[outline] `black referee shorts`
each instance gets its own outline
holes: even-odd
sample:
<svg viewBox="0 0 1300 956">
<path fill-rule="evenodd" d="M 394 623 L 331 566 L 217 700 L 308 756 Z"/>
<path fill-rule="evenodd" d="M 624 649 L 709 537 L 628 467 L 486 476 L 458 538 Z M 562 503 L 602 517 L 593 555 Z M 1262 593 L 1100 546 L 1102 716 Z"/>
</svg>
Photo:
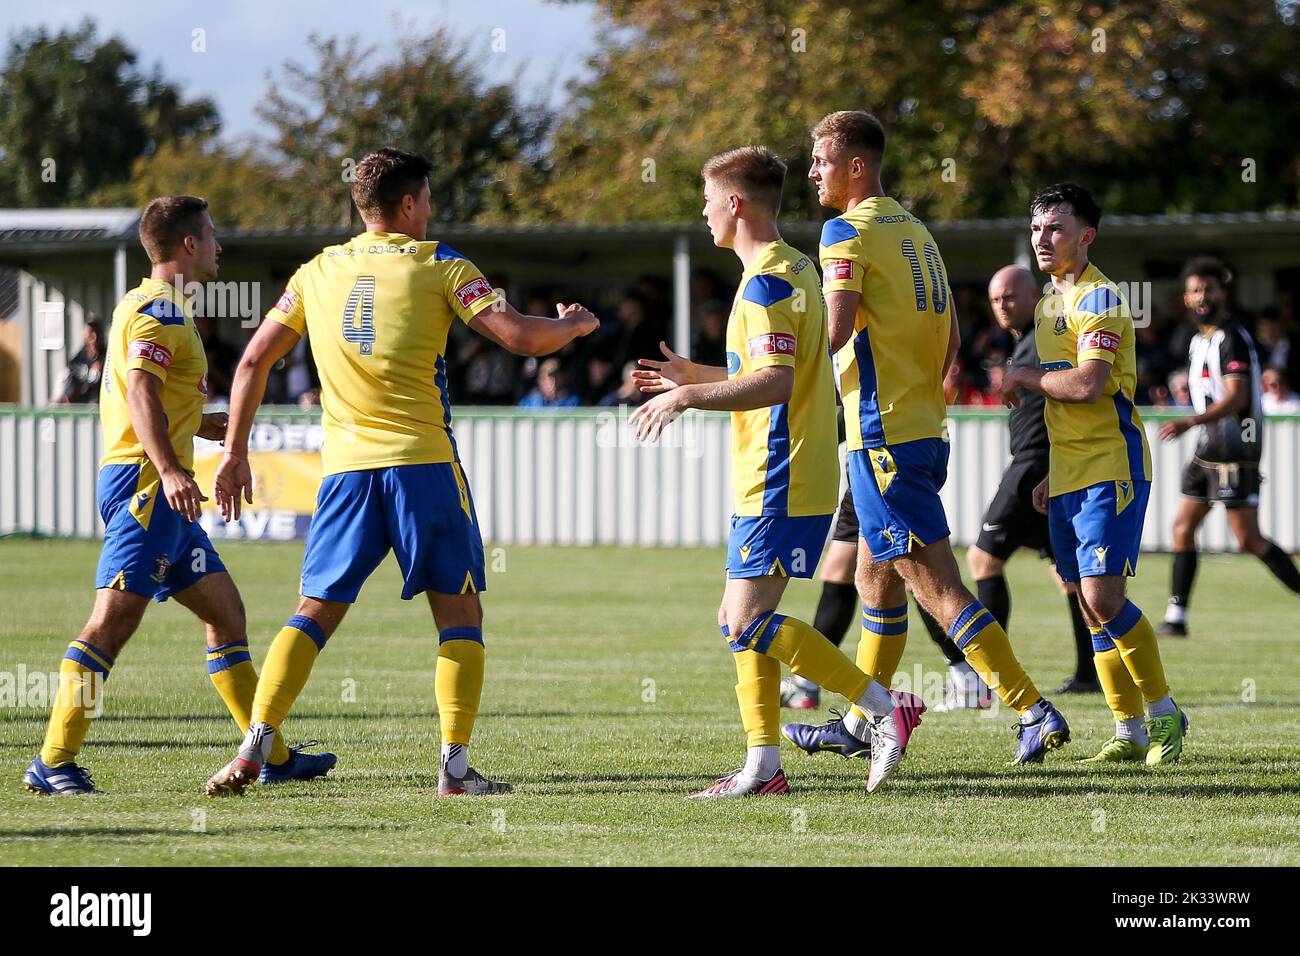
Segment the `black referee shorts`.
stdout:
<svg viewBox="0 0 1300 956">
<path fill-rule="evenodd" d="M 1032 499 L 1033 489 L 1048 475 L 1048 460 L 1045 456 L 1025 459 L 1014 459 L 1005 472 L 995 495 L 983 516 L 981 531 L 975 546 L 1004 562 L 1020 547 L 1037 550 L 1041 557 L 1053 559 L 1048 528 L 1048 518 L 1033 507 Z"/>
</svg>

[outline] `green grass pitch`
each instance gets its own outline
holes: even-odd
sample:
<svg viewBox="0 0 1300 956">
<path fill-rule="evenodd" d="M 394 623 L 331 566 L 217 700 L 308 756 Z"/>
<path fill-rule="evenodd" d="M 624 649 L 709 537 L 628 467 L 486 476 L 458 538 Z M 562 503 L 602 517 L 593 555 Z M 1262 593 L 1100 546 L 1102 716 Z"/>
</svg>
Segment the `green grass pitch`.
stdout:
<svg viewBox="0 0 1300 956">
<path fill-rule="evenodd" d="M 41 798 L 24 792 L 19 778 L 44 733 L 46 710 L 12 696 L 18 671 L 50 673 L 90 608 L 97 544 L 41 541 L 0 541 L 0 672 L 11 675 L 0 715 L 0 862 L 7 864 L 863 864 L 1300 865 L 1300 606 L 1252 558 L 1208 556 L 1201 565 L 1190 640 L 1163 642 L 1170 683 L 1193 722 L 1184 759 L 1173 768 L 1084 768 L 1075 763 L 1109 736 L 1109 718 L 1100 698 L 1060 698 L 1075 740 L 1038 767 L 1009 769 L 1011 713 L 927 715 L 891 785 L 872 797 L 864 792 L 865 763 L 783 749 L 793 793 L 784 798 L 698 803 L 683 796 L 741 763 L 743 751 L 732 664 L 715 627 L 722 550 L 492 549 L 486 607 L 487 681 L 471 759 L 483 771 L 515 783 L 517 793 L 501 798 L 436 799 L 437 721 L 432 694 L 436 640 L 425 601 L 400 602 L 396 567 L 386 562 L 322 657 L 285 730 L 290 741 L 314 737 L 340 757 L 329 778 L 220 801 L 203 798 L 201 785 L 231 754 L 238 737 L 205 674 L 200 627 L 178 606 L 153 607 L 113 672 L 105 716 L 92 727 L 83 756 L 107 798 Z M 1066 676 L 1072 654 L 1065 609 L 1042 563 L 1024 552 L 1008 566 L 1014 600 L 1012 640 L 1031 675 L 1047 689 Z M 294 607 L 301 545 L 226 543 L 221 550 L 244 594 L 255 662 Z M 1154 618 L 1163 606 L 1169 559 L 1147 555 L 1131 595 Z M 915 620 L 902 672 L 939 672 L 943 661 Z M 794 582 L 782 610 L 810 619 L 819 589 L 816 582 Z"/>
</svg>

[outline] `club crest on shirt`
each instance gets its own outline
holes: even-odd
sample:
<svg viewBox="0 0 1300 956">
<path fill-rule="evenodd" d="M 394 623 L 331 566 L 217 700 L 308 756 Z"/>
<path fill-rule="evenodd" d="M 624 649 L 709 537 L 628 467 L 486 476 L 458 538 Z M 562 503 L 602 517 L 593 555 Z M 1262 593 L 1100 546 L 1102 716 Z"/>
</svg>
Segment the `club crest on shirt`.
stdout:
<svg viewBox="0 0 1300 956">
<path fill-rule="evenodd" d="M 1067 329 L 1066 319 L 1063 314 L 1057 317 L 1054 328 L 1054 335 L 1060 335 L 1065 333 Z"/>
</svg>

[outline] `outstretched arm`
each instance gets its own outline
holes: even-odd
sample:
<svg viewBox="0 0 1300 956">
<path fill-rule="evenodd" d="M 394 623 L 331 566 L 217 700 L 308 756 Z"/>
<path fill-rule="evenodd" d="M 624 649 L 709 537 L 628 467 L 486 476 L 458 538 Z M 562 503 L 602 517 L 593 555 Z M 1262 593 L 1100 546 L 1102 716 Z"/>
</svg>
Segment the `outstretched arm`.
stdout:
<svg viewBox="0 0 1300 956">
<path fill-rule="evenodd" d="M 1204 412 L 1164 423 L 1159 430 L 1158 437 L 1166 441 L 1173 440 L 1192 427 L 1202 424 L 1208 424 L 1247 409 L 1250 405 L 1251 399 L 1246 375 L 1224 375 L 1224 397 L 1206 408 Z"/>
<path fill-rule="evenodd" d="M 783 404 L 789 401 L 793 391 L 794 369 L 790 366 L 768 366 L 749 374 L 727 380 L 679 386 L 662 393 L 636 409 L 629 421 L 640 441 L 655 441 L 665 428 L 687 408 L 733 411 L 743 411 Z"/>
<path fill-rule="evenodd" d="M 637 361 L 645 368 L 632 371 L 632 377 L 643 393 L 660 393 L 685 385 L 725 381 L 728 376 L 725 368 L 697 363 L 677 354 L 661 341 L 660 348 L 667 361 L 641 358 Z"/>
<path fill-rule="evenodd" d="M 470 327 L 509 351 L 519 355 L 534 356 L 548 355 L 559 350 L 576 338 L 590 334 L 599 328 L 599 320 L 588 310 L 579 304 L 558 305 L 558 318 L 524 315 L 508 303 L 502 301 L 479 312 L 469 323 Z"/>
</svg>

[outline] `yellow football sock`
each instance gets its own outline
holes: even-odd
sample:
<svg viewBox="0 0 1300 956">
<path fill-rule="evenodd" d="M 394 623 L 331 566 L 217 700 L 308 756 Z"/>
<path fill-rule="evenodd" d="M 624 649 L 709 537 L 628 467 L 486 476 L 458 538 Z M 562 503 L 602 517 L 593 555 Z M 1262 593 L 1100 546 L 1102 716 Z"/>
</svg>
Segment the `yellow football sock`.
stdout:
<svg viewBox="0 0 1300 956">
<path fill-rule="evenodd" d="M 963 653 L 968 663 L 999 696 L 1003 703 L 1021 714 L 1043 698 L 1014 655 L 1005 631 L 989 611 L 979 601 L 974 601 L 961 611 L 948 630 L 949 636 Z"/>
<path fill-rule="evenodd" d="M 871 681 L 843 652 L 813 627 L 797 619 L 773 613 L 757 617 L 732 645 L 733 650 L 750 649 L 789 664 L 793 672 L 851 701 L 859 699 Z"/>
<path fill-rule="evenodd" d="M 748 747 L 767 746 L 780 746 L 780 689 L 781 669 L 778 659 L 748 650 L 734 654 L 738 678 L 736 689 L 743 726 L 746 732 Z"/>
<path fill-rule="evenodd" d="M 1142 717 L 1144 713 L 1142 697 L 1117 648 L 1102 628 L 1090 628 L 1094 652 L 1094 663 L 1108 706 L 1116 719 L 1130 719 Z"/>
<path fill-rule="evenodd" d="M 1117 648 L 1125 666 L 1145 701 L 1158 701 L 1169 693 L 1154 628 L 1142 612 L 1130 601 L 1126 601 L 1122 610 L 1110 621 L 1103 624 L 1104 631 Z"/>
<path fill-rule="evenodd" d="M 57 690 L 40 756 L 46 766 L 54 767 L 74 761 L 81 747 L 92 720 L 100 711 L 104 686 L 113 662 L 106 654 L 78 638 L 70 643 L 61 663 Z"/>
<path fill-rule="evenodd" d="M 294 615 L 278 633 L 268 652 L 262 675 L 257 684 L 252 711 L 252 722 L 270 724 L 278 733 L 280 725 L 308 680 L 316 659 L 328 639 L 320 625 L 314 619 L 301 615 Z"/>
<path fill-rule="evenodd" d="M 862 633 L 857 652 L 857 667 L 888 689 L 903 655 L 907 639 L 908 609 L 905 604 L 899 607 L 886 609 L 864 607 L 862 617 Z"/>
<path fill-rule="evenodd" d="M 208 648 L 206 658 L 209 677 L 241 732 L 246 733 L 249 727 L 258 680 L 256 671 L 252 663 L 247 641 L 240 641 Z M 272 764 L 281 764 L 289 759 L 289 751 L 278 733 L 274 739 L 269 759 Z"/>
<path fill-rule="evenodd" d="M 440 719 L 442 743 L 469 745 L 479 706 L 484 676 L 485 651 L 480 627 L 451 627 L 439 633 L 439 652 L 435 676 L 436 696 Z"/>
</svg>

